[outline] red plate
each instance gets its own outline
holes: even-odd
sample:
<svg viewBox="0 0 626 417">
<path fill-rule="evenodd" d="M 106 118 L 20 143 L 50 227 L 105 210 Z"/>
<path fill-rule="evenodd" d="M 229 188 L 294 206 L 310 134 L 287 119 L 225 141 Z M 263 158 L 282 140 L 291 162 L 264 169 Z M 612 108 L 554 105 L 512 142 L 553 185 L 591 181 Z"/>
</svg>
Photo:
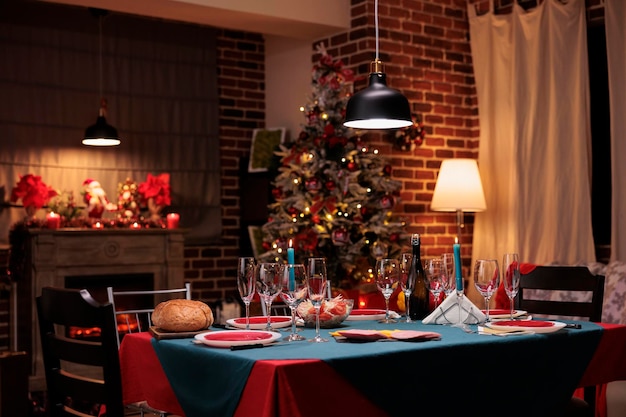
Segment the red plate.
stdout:
<svg viewBox="0 0 626 417">
<path fill-rule="evenodd" d="M 248 331 L 244 330 L 229 330 L 225 331 L 208 332 L 199 334 L 195 336 L 195 339 L 207 345 L 217 347 L 228 347 L 240 345 L 257 344 L 267 344 L 279 339 L 281 337 L 281 333 L 264 331 L 252 330 Z"/>
<path fill-rule="evenodd" d="M 501 315 L 510 314 L 510 310 L 506 309 L 490 309 L 489 312 L 490 315 Z M 486 314 L 486 310 L 480 310 L 485 314 Z M 516 312 L 516 310 L 514 310 L 513 313 L 514 315 Z"/>
<path fill-rule="evenodd" d="M 377 309 L 357 309 L 352 311 L 346 320 L 350 321 L 371 320 L 379 320 L 385 318 L 385 310 Z"/>
<path fill-rule="evenodd" d="M 267 322 L 267 316 L 254 316 L 249 318 L 250 322 L 250 330 L 261 330 L 265 329 Z M 271 316 L 270 319 L 273 328 L 282 328 L 291 325 L 291 317 L 287 316 Z M 227 324 L 233 327 L 244 329 L 246 328 L 246 318 L 245 317 L 241 318 L 236 318 L 227 320 Z"/>
</svg>

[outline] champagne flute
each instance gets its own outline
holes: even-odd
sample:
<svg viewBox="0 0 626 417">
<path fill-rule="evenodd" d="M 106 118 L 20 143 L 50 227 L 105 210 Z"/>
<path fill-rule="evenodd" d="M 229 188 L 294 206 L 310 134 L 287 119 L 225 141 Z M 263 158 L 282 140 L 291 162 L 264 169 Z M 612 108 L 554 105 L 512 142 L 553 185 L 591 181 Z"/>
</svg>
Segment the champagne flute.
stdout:
<svg viewBox="0 0 626 417">
<path fill-rule="evenodd" d="M 379 290 L 382 293 L 385 300 L 385 318 L 379 321 L 382 323 L 396 323 L 396 319 L 391 319 L 389 315 L 389 300 L 397 285 L 399 280 L 399 263 L 396 259 L 384 258 L 377 260 L 375 268 L 375 277 L 377 286 Z"/>
<path fill-rule="evenodd" d="M 484 297 L 485 301 L 486 321 L 490 321 L 489 314 L 489 302 L 492 295 L 496 292 L 499 285 L 500 277 L 498 263 L 496 259 L 480 259 L 475 261 L 474 272 L 474 282 L 475 286 L 481 295 Z"/>
<path fill-rule="evenodd" d="M 520 280 L 520 272 L 519 255 L 516 253 L 506 253 L 503 257 L 504 283 L 505 292 L 509 299 L 510 303 L 510 319 L 513 320 L 514 304 L 514 299 L 518 292 Z"/>
<path fill-rule="evenodd" d="M 426 283 L 429 290 L 433 295 L 435 302 L 435 309 L 438 307 L 440 294 L 444 289 L 445 282 L 448 282 L 447 271 L 441 258 L 434 258 L 426 261 L 425 264 L 425 273 Z"/>
<path fill-rule="evenodd" d="M 237 285 L 240 296 L 245 306 L 246 330 L 250 330 L 249 313 L 251 300 L 253 299 L 255 292 L 255 270 L 256 262 L 253 257 L 238 257 L 237 281 Z"/>
<path fill-rule="evenodd" d="M 280 266 L 280 281 L 281 289 L 280 296 L 284 302 L 288 305 L 291 311 L 292 324 L 291 329 L 291 333 L 287 339 L 289 341 L 296 341 L 305 340 L 305 337 L 297 334 L 296 327 L 296 310 L 299 304 L 306 298 L 307 292 L 307 279 L 306 269 L 303 264 L 285 264 Z"/>
<path fill-rule="evenodd" d="M 320 334 L 320 316 L 321 304 L 326 296 L 327 286 L 328 284 L 325 258 L 308 258 L 308 270 L 307 285 L 308 295 L 315 310 L 316 320 L 316 336 L 308 341 L 312 342 L 328 342 L 328 339 L 322 338 Z"/>
<path fill-rule="evenodd" d="M 281 264 L 275 263 L 261 263 L 257 266 L 256 283 L 257 291 L 266 308 L 267 322 L 265 329 L 267 331 L 274 331 L 271 325 L 271 306 L 274 300 L 281 291 L 279 269 Z"/>
<path fill-rule="evenodd" d="M 412 253 L 401 253 L 400 264 L 400 282 L 402 290 L 404 294 L 406 318 L 405 322 L 412 322 L 410 315 L 410 297 L 413 292 L 415 284 L 415 275 L 411 276 L 410 271 L 413 257 Z"/>
<path fill-rule="evenodd" d="M 456 281 L 454 267 L 454 257 L 453 253 L 444 253 L 442 255 L 442 259 L 447 275 L 447 279 L 443 282 L 444 286 L 443 290 L 446 296 L 446 297 L 453 292 L 456 288 Z"/>
</svg>

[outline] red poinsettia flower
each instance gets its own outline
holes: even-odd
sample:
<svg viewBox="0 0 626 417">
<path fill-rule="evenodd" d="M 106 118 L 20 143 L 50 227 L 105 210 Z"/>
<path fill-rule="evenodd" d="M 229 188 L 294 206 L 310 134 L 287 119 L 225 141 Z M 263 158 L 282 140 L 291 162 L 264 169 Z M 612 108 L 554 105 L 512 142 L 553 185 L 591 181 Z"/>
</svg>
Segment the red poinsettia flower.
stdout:
<svg viewBox="0 0 626 417">
<path fill-rule="evenodd" d="M 148 173 L 146 181 L 138 185 L 138 191 L 141 196 L 144 203 L 148 201 L 150 198 L 154 199 L 154 203 L 158 206 L 168 206 L 171 204 L 170 189 L 170 177 L 169 173 L 164 173 L 154 176 L 152 174 Z"/>
<path fill-rule="evenodd" d="M 21 177 L 11 192 L 11 202 L 17 202 L 20 198 L 24 207 L 31 207 L 40 208 L 47 204 L 50 199 L 58 194 L 56 191 L 42 181 L 40 176 L 36 176 L 32 174 L 27 174 Z"/>
</svg>

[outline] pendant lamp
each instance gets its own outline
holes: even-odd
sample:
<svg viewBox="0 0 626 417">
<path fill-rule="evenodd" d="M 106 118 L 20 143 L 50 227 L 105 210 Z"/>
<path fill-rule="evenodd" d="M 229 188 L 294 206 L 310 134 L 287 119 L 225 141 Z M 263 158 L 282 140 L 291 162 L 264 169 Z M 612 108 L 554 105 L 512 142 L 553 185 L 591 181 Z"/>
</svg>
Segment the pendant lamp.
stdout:
<svg viewBox="0 0 626 417">
<path fill-rule="evenodd" d="M 93 13 L 97 15 L 99 19 L 99 90 L 101 99 L 101 103 L 98 117 L 95 124 L 91 125 L 85 130 L 85 134 L 82 143 L 89 146 L 115 146 L 121 143 L 118 134 L 117 129 L 106 122 L 106 117 L 107 105 L 106 101 L 103 97 L 102 44 L 102 20 L 107 11 L 96 9 L 91 9 Z"/>
<path fill-rule="evenodd" d="M 367 129 L 396 129 L 406 127 L 413 124 L 408 100 L 398 91 L 387 87 L 386 76 L 383 63 L 379 58 L 378 0 L 375 0 L 376 59 L 370 64 L 369 86 L 353 95 L 349 100 L 347 104 L 344 126 L 352 128 Z"/>
</svg>

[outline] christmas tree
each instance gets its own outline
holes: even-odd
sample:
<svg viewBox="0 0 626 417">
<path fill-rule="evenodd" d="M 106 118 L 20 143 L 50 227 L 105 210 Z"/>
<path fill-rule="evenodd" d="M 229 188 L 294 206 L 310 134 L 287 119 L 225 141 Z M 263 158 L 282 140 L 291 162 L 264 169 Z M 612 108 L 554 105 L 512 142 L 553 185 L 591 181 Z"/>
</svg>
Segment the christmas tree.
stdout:
<svg viewBox="0 0 626 417">
<path fill-rule="evenodd" d="M 263 228 L 265 253 L 261 255 L 261 260 L 284 262 L 290 242 L 295 249 L 296 263 L 305 263 L 308 257 L 323 257 L 327 259 L 328 274 L 335 287 L 352 287 L 369 278 L 367 271 L 380 257 L 399 257 L 402 242 L 405 238 L 404 222 L 394 217 L 393 208 L 399 201 L 400 182 L 391 178 L 392 167 L 377 150 L 367 145 L 362 137 L 343 125 L 353 74 L 349 69 L 344 68 L 341 60 L 334 60 L 321 45 L 317 48 L 321 59 L 312 68 L 312 93 L 302 110 L 306 121 L 296 141 L 282 145 L 275 153 L 279 159 L 272 191 L 275 202 L 269 205 L 270 216 Z"/>
</svg>

